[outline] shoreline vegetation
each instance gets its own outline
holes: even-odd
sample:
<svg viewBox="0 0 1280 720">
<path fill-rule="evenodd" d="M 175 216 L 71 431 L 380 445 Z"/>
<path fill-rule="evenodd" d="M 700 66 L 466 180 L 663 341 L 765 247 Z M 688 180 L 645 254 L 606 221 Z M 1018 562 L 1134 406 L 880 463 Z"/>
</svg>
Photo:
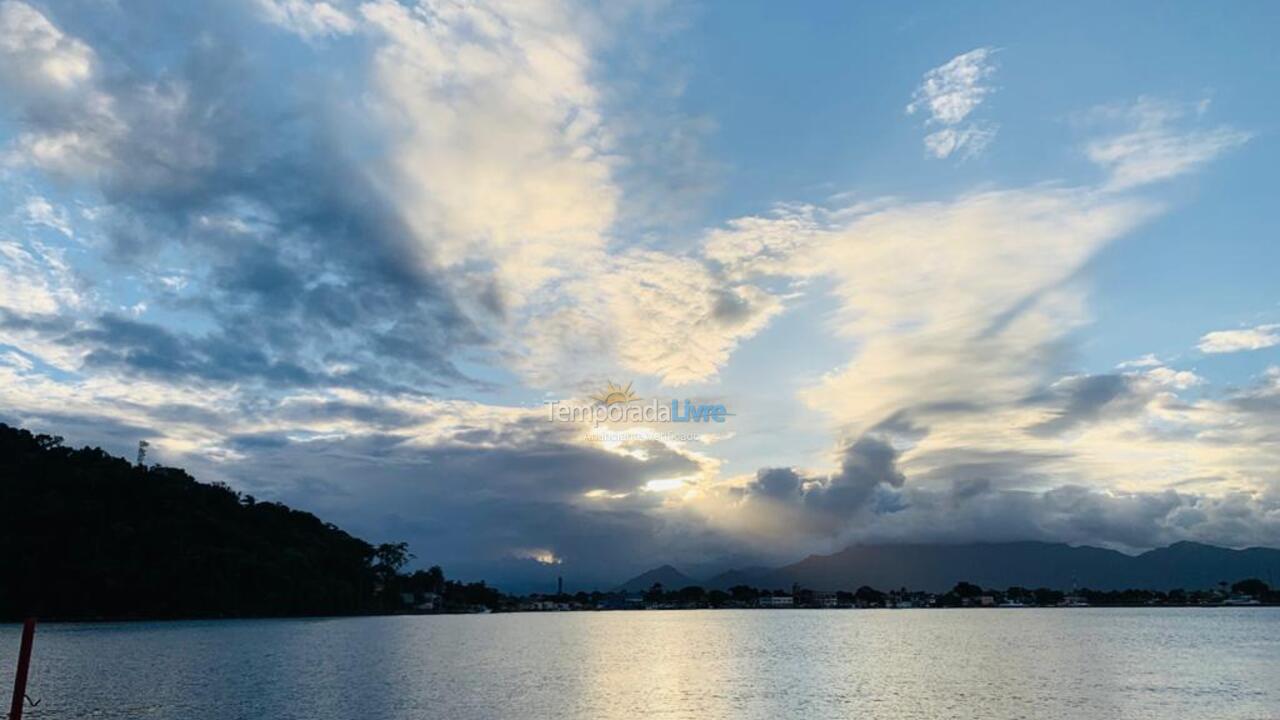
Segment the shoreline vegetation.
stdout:
<svg viewBox="0 0 1280 720">
<path fill-rule="evenodd" d="M 182 469 L 134 464 L 95 448 L 69 449 L 61 438 L 0 425 L 0 623 L 33 616 L 45 621 L 102 621 L 336 617 L 402 614 L 585 611 L 669 609 L 1133 607 L 1280 606 L 1280 593 L 1258 578 L 1239 578 L 1208 589 L 1108 591 L 1010 587 L 998 590 L 962 581 L 944 593 L 862 587 L 839 590 L 805 588 L 771 589 L 739 585 L 723 590 L 693 585 L 668 589 L 656 583 L 644 591 L 622 591 L 508 595 L 482 581 L 465 583 L 447 579 L 439 566 L 407 572 L 403 569 L 413 558 L 406 543 L 370 544 L 311 514 L 239 493 L 224 485 L 199 483 Z"/>
</svg>

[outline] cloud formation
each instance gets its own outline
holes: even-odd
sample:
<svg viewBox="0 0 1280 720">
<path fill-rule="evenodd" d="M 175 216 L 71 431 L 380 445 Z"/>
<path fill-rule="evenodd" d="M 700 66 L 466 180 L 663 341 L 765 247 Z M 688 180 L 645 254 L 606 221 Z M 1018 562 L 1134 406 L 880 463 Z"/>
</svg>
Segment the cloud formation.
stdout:
<svg viewBox="0 0 1280 720">
<path fill-rule="evenodd" d="M 1267 404 L 1253 390 L 1227 402 L 1182 396 L 1207 381 L 1190 368 L 1170 366 L 1152 354 L 1123 364 L 1115 374 L 1072 373 L 1072 332 L 1087 323 L 1087 286 L 1079 282 L 1079 271 L 1099 250 L 1160 213 L 1163 208 L 1108 181 L 1098 186 L 1042 186 L 967 194 L 947 202 L 919 203 L 889 199 L 840 206 L 780 205 L 770 214 L 739 218 L 710 233 L 705 249 L 729 277 L 824 281 L 839 304 L 829 327 L 854 342 L 853 357 L 801 392 L 810 410 L 828 416 L 838 437 L 888 437 L 903 484 L 877 483 L 876 503 L 834 515 L 814 515 L 799 501 L 776 522 L 751 508 L 804 497 L 826 483 L 824 474 L 772 468 L 737 483 L 748 500 L 727 500 L 754 524 L 777 529 L 770 541 L 783 543 L 788 526 L 820 528 L 844 542 L 851 539 L 1084 538 L 1135 550 L 1181 537 L 1267 538 L 1274 529 L 1270 516 L 1277 476 L 1265 466 L 1275 456 L 1273 419 L 1240 416 L 1239 402 L 1260 409 Z M 1163 128 L 1172 147 L 1195 146 L 1199 130 Z M 1173 485 L 1233 493 L 1231 503 L 1184 489 L 1166 493 Z M 1226 430 L 1243 424 L 1254 429 L 1243 436 Z M 1191 172 L 1197 165 L 1190 162 L 1168 172 Z M 725 518 L 731 528 L 743 520 Z M 833 461 L 846 463 L 844 450 Z"/>
<path fill-rule="evenodd" d="M 26 92 L 53 93 L 69 90 L 89 79 L 94 70 L 94 53 L 85 43 L 64 33 L 33 7 L 17 0 L 0 1 L 0 56 L 4 61 L 0 66 L 0 73 L 6 81 L 19 86 Z"/>
<path fill-rule="evenodd" d="M 272 23 L 308 39 L 347 34 L 354 31 L 356 24 L 351 17 L 337 6 L 321 0 L 255 0 L 263 16 Z"/>
<path fill-rule="evenodd" d="M 1209 128 L 1195 127 L 1209 107 L 1206 101 L 1193 109 L 1177 104 L 1144 97 L 1131 104 L 1117 104 L 1095 109 L 1089 116 L 1090 121 L 1118 126 L 1124 129 L 1119 133 L 1090 143 L 1085 150 L 1091 161 L 1108 171 L 1110 178 L 1108 185 L 1111 189 L 1120 190 L 1166 180 L 1195 170 L 1225 152 L 1243 145 L 1251 138 L 1250 134 L 1225 125 Z"/>
<path fill-rule="evenodd" d="M 1268 324 L 1245 329 L 1214 331 L 1202 336 L 1197 346 L 1201 352 L 1211 354 L 1232 353 L 1236 352 L 1263 349 L 1280 345 L 1280 324 Z"/>
<path fill-rule="evenodd" d="M 997 70 L 992 61 L 995 48 L 981 47 L 956 56 L 947 62 L 926 72 L 906 109 L 908 114 L 926 113 L 926 126 L 943 126 L 925 137 L 925 147 L 935 158 L 944 159 L 956 153 L 961 158 L 980 154 L 994 138 L 998 126 L 989 122 L 965 122 L 969 117 L 995 89 L 987 83 Z"/>
</svg>

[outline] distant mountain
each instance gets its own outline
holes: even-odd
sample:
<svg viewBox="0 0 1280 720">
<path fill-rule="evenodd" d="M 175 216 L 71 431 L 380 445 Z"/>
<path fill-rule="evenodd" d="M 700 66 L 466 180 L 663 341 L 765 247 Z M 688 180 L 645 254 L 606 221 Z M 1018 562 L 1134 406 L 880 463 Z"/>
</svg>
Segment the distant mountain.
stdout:
<svg viewBox="0 0 1280 720">
<path fill-rule="evenodd" d="M 884 590 L 906 587 L 914 590 L 945 591 L 961 580 L 996 589 L 1014 586 L 1069 589 L 1075 586 L 1100 590 L 1133 588 L 1154 590 L 1211 588 L 1224 580 L 1229 583 L 1254 576 L 1272 584 L 1280 583 L 1280 549 L 1260 548 L 1235 550 L 1185 541 L 1135 556 L 1100 548 L 1039 542 L 953 544 L 949 545 L 911 544 L 855 545 L 830 555 L 812 555 L 796 563 L 776 568 L 756 567 L 728 571 L 705 580 L 704 587 L 726 589 L 739 584 L 762 588 L 790 588 L 794 583 L 810 589 L 853 590 L 864 585 Z"/>
<path fill-rule="evenodd" d="M 790 583 L 780 583 L 777 573 L 777 569 L 760 566 L 753 566 L 744 568 L 732 569 L 710 577 L 705 583 L 705 587 L 712 589 L 727 589 L 739 585 L 745 585 L 765 589 L 781 589 L 784 584 L 789 587 Z"/>
<path fill-rule="evenodd" d="M 737 569 L 763 566 L 762 558 L 756 554 L 740 552 L 715 557 L 698 561 L 680 562 L 680 570 L 691 578 L 700 579 L 710 578 Z"/>
<path fill-rule="evenodd" d="M 616 589 L 625 592 L 642 592 L 648 590 L 656 583 L 661 584 L 665 590 L 670 591 L 701 584 L 700 582 L 689 577 L 670 565 L 664 565 L 632 578 L 621 585 Z"/>
</svg>

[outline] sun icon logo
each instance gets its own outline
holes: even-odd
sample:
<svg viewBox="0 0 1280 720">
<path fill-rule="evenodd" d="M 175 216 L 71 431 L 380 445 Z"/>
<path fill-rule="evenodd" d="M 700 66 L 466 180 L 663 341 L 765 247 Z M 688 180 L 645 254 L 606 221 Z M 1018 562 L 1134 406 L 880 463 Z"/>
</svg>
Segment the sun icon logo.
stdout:
<svg viewBox="0 0 1280 720">
<path fill-rule="evenodd" d="M 609 380 L 604 391 L 592 397 L 595 401 L 604 406 L 609 406 L 617 404 L 624 404 L 636 399 L 636 395 L 632 390 L 632 383 L 629 382 L 625 387 L 616 385 Z"/>
</svg>

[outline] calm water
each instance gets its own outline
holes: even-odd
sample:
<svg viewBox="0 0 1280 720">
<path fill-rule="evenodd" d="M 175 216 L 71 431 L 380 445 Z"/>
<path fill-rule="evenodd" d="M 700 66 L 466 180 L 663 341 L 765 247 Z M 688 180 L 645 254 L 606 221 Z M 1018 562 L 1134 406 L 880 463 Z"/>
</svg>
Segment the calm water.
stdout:
<svg viewBox="0 0 1280 720">
<path fill-rule="evenodd" d="M 403 718 L 845 718 L 1280 718 L 1280 609 L 1137 609 L 890 611 L 673 611 L 110 624 L 40 626 L 29 693 L 43 700 L 29 718 L 296 718 L 309 720 Z M 0 625 L 0 698 L 7 702 L 20 628 Z"/>
</svg>

